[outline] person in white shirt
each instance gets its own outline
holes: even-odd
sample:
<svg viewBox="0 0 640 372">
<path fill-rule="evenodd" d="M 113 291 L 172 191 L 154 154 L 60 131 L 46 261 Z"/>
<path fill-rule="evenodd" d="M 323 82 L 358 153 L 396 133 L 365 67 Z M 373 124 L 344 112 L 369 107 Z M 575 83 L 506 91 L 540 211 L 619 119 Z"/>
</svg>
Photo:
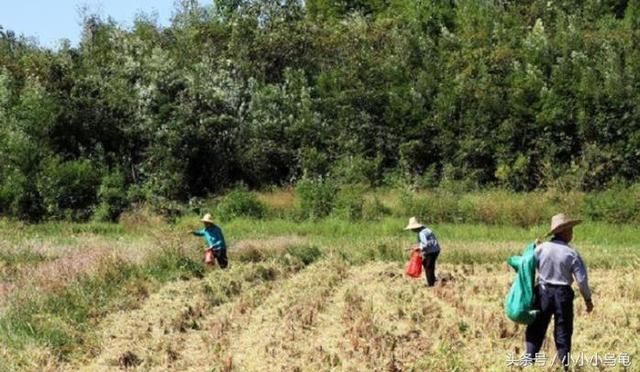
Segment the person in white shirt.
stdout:
<svg viewBox="0 0 640 372">
<path fill-rule="evenodd" d="M 405 230 L 410 230 L 417 234 L 417 245 L 415 249 L 420 250 L 423 258 L 423 266 L 425 273 L 425 278 L 427 286 L 434 286 L 436 280 L 435 271 L 436 261 L 440 252 L 440 245 L 433 231 L 418 221 L 415 217 L 411 217 L 408 224 L 405 228 Z"/>
<path fill-rule="evenodd" d="M 525 333 L 526 357 L 532 361 L 541 348 L 552 315 L 554 319 L 554 339 L 557 351 L 557 359 L 568 369 L 570 362 L 571 341 L 573 330 L 573 305 L 574 293 L 571 287 L 574 277 L 585 302 L 587 312 L 591 312 L 593 308 L 586 267 L 579 253 L 569 244 L 573 238 L 573 227 L 583 221 L 571 219 L 564 214 L 558 214 L 552 217 L 550 233 L 546 236 L 552 236 L 551 240 L 538 245 L 535 250 L 537 260 L 538 284 L 535 289 L 536 295 L 536 302 L 535 307 L 541 311 L 532 324 L 528 325 Z"/>
</svg>

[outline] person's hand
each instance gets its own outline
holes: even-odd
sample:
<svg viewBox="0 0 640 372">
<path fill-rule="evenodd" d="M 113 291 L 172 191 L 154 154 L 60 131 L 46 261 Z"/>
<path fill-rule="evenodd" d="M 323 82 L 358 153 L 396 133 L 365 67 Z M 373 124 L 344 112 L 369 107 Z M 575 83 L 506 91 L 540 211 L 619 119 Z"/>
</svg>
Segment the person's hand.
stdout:
<svg viewBox="0 0 640 372">
<path fill-rule="evenodd" d="M 586 312 L 589 313 L 591 313 L 593 310 L 594 306 L 592 300 L 587 300 L 589 301 L 585 301 L 586 308 Z"/>
</svg>

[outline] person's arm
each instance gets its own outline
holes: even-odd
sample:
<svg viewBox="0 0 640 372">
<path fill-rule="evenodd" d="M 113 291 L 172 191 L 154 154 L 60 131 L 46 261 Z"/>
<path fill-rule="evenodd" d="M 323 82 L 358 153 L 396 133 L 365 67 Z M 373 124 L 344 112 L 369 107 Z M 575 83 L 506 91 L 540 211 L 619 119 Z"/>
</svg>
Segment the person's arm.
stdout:
<svg viewBox="0 0 640 372">
<path fill-rule="evenodd" d="M 428 246 L 427 236 L 425 234 L 426 230 L 423 230 L 418 233 L 418 243 L 416 247 L 417 250 L 424 251 Z"/>
<path fill-rule="evenodd" d="M 192 231 L 191 233 L 196 236 L 204 236 L 205 234 L 205 230 L 203 229 L 199 229 L 201 230 Z"/>
<path fill-rule="evenodd" d="M 573 264 L 573 274 L 578 285 L 581 294 L 584 299 L 585 303 L 587 307 L 587 312 L 589 312 L 593 309 L 593 305 L 591 296 L 591 292 L 588 281 L 588 276 L 587 272 L 586 267 L 580 255 L 576 253 L 576 257 Z"/>
</svg>

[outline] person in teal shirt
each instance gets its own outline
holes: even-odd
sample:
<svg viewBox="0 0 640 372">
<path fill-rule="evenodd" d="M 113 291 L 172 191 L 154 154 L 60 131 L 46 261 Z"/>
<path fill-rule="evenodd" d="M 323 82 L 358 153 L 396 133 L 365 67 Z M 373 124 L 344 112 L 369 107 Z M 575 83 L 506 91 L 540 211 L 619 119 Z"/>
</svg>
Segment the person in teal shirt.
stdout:
<svg viewBox="0 0 640 372">
<path fill-rule="evenodd" d="M 221 268 L 224 269 L 228 267 L 227 249 L 224 237 L 221 228 L 213 222 L 211 214 L 207 214 L 200 220 L 204 225 L 203 229 L 191 232 L 194 236 L 203 236 L 207 247 L 206 250 L 210 250 Z"/>
</svg>

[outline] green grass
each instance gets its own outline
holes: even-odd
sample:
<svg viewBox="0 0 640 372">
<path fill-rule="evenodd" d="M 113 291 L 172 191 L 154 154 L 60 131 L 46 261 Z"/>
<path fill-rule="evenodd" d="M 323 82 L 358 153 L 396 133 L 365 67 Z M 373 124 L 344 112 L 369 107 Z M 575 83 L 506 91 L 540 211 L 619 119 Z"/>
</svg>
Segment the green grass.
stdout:
<svg viewBox="0 0 640 372">
<path fill-rule="evenodd" d="M 91 349 L 95 339 L 94 326 L 109 313 L 120 310 L 126 311 L 136 307 L 153 290 L 166 282 L 206 277 L 206 269 L 199 255 L 202 251 L 169 245 L 152 254 L 140 265 L 125 261 L 117 257 L 106 257 L 95 267 L 68 283 L 43 291 L 37 287 L 25 287 L 11 295 L 0 318 L 0 344 L 17 351 L 34 344 L 49 348 L 60 361 L 67 360 L 73 353 Z M 228 280 L 214 285 L 210 284 L 204 289 L 213 302 L 217 303 L 238 293 L 238 289 L 246 285 L 245 280 L 273 280 L 278 274 L 268 261 L 288 270 L 296 270 L 317 261 L 324 254 L 318 246 L 302 244 L 288 246 L 255 259 L 234 253 L 231 258 L 246 262 L 253 262 L 250 278 Z M 19 256 L 9 256 L 13 260 L 27 260 Z"/>
<path fill-rule="evenodd" d="M 37 224 L 26 224 L 18 222 L 14 222 L 4 219 L 0 219 L 0 232 L 7 233 L 16 233 L 21 234 L 15 238 L 20 238 L 24 236 L 52 236 L 76 234 L 94 234 L 104 236 L 110 236 L 115 237 L 120 236 L 126 233 L 125 229 L 119 224 L 99 222 L 78 223 L 64 222 L 49 222 Z M 5 233 L 5 237 L 9 237 Z"/>
<path fill-rule="evenodd" d="M 0 341 L 7 346 L 18 350 L 31 343 L 45 345 L 55 352 L 60 360 L 64 360 L 68 355 L 82 346 L 87 347 L 91 344 L 93 332 L 90 327 L 107 314 L 114 311 L 130 309 L 143 299 L 149 288 L 168 281 L 204 276 L 204 266 L 199 260 L 185 255 L 178 249 L 167 248 L 150 257 L 143 265 L 136 265 L 114 257 L 106 258 L 93 270 L 80 276 L 69 284 L 43 292 L 38 288 L 31 287 L 23 288 L 11 297 L 5 310 L 0 319 Z"/>
<path fill-rule="evenodd" d="M 295 221 L 283 219 L 277 219 L 257 220 L 240 218 L 221 224 L 226 234 L 231 237 L 241 239 L 255 237 L 263 237 L 289 235 L 295 235 L 313 237 L 324 237 L 331 240 L 398 237 L 403 239 L 413 234 L 403 230 L 409 218 L 387 217 L 378 221 L 347 221 L 335 218 L 311 221 Z M 431 229 L 435 231 L 441 240 L 460 241 L 466 242 L 475 241 L 483 242 L 498 241 L 518 241 L 527 242 L 543 236 L 548 229 L 548 225 L 541 225 L 530 228 L 497 225 L 441 223 L 428 225 Z M 609 246 L 631 246 L 640 244 L 640 235 L 634 225 L 618 225 L 603 223 L 587 222 L 575 228 L 575 243 L 599 244 Z M 188 225 L 196 226 L 199 224 L 196 216 L 190 216 L 182 219 L 178 222 L 177 228 Z"/>
<path fill-rule="evenodd" d="M 283 219 L 263 220 L 237 219 L 221 225 L 230 243 L 243 239 L 265 239 L 278 236 L 299 236 L 305 238 L 329 252 L 334 251 L 345 257 L 358 262 L 369 259 L 382 259 L 405 260 L 403 250 L 415 243 L 415 234 L 402 230 L 406 223 L 405 219 L 388 217 L 378 221 L 364 221 L 352 222 L 331 218 L 322 220 L 297 222 Z M 458 224 L 435 224 L 430 226 L 436 233 L 443 247 L 442 262 L 461 263 L 502 263 L 510 254 L 518 254 L 526 244 L 545 234 L 547 226 L 538 226 L 530 229 L 509 226 Z M 634 226 L 587 222 L 576 227 L 573 244 L 587 261 L 598 267 L 606 267 L 636 265 L 640 254 L 635 247 L 640 246 L 640 236 Z M 489 244 L 496 246 L 494 252 L 479 248 Z M 182 219 L 181 224 L 186 224 L 196 218 Z"/>
<path fill-rule="evenodd" d="M 11 281 L 22 267 L 28 267 L 47 260 L 47 258 L 44 254 L 27 249 L 23 249 L 12 247 L 0 247 L 0 281 Z"/>
</svg>

